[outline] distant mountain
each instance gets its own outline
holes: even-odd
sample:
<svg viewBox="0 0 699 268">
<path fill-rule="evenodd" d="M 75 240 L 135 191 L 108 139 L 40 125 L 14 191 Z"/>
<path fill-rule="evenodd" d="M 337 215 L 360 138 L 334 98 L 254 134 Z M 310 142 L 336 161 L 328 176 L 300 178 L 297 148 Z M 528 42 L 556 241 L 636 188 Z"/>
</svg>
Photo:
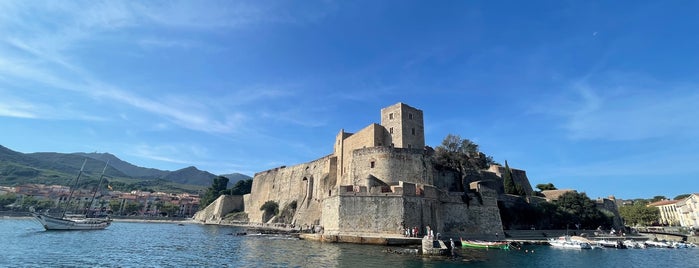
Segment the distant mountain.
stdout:
<svg viewBox="0 0 699 268">
<path fill-rule="evenodd" d="M 195 167 L 192 166 L 175 171 L 170 172 L 162 178 L 169 181 L 171 181 L 186 184 L 198 185 L 207 186 L 211 186 L 213 179 L 217 177 L 217 176 L 208 172 L 199 170 Z"/>
<path fill-rule="evenodd" d="M 168 175 L 169 171 L 165 171 L 152 168 L 146 168 L 133 165 L 127 162 L 123 161 L 117 157 L 109 153 L 75 153 L 87 157 L 104 161 L 109 161 L 109 165 L 129 176 L 138 178 L 151 179 L 162 178 Z"/>
<path fill-rule="evenodd" d="M 198 191 L 211 185 L 216 175 L 200 170 L 193 166 L 174 171 L 167 171 L 136 166 L 120 159 L 110 153 L 68 153 L 43 152 L 23 154 L 0 145 L 0 185 L 17 185 L 27 183 L 38 183 L 67 185 L 78 173 L 84 161 L 86 162 L 83 174 L 86 180 L 97 180 L 105 166 L 106 161 L 110 161 L 105 173 L 106 177 L 112 181 L 120 181 L 122 185 L 130 185 L 136 188 L 144 186 L 169 189 L 192 190 Z M 226 175 L 233 184 L 242 179 L 251 178 L 242 174 L 235 173 Z"/>
<path fill-rule="evenodd" d="M 227 174 L 219 175 L 229 179 L 229 186 L 235 185 L 238 181 L 252 179 L 252 177 L 243 174 L 237 173 L 233 173 L 231 174 Z"/>
</svg>

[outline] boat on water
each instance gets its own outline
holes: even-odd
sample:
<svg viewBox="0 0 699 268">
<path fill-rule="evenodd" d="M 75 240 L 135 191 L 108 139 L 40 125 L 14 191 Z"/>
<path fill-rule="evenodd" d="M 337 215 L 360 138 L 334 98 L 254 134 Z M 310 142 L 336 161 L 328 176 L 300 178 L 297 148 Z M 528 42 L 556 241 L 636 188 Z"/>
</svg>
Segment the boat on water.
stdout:
<svg viewBox="0 0 699 268">
<path fill-rule="evenodd" d="M 553 238 L 548 240 L 549 244 L 554 247 L 559 248 L 582 249 L 592 249 L 591 243 L 587 241 L 587 239 L 581 237 L 564 235 L 566 236 L 561 236 L 557 238 Z"/>
<path fill-rule="evenodd" d="M 103 218 L 72 217 L 57 217 L 42 213 L 37 213 L 35 212 L 31 214 L 43 225 L 46 230 L 89 230 L 104 229 L 110 225 L 112 221 L 109 217 Z"/>
<path fill-rule="evenodd" d="M 662 248 L 672 248 L 671 244 L 661 241 L 657 241 L 649 240 L 644 242 L 647 247 Z"/>
<path fill-rule="evenodd" d="M 623 249 L 627 249 L 628 247 L 624 242 L 620 240 L 616 241 L 610 240 L 598 240 L 596 241 L 595 241 L 600 247 L 609 248 Z"/>
<path fill-rule="evenodd" d="M 509 242 L 495 241 L 497 242 L 489 241 L 483 241 L 465 240 L 461 239 L 461 243 L 463 248 L 474 248 L 495 249 L 501 249 L 508 250 L 510 245 Z"/>
<path fill-rule="evenodd" d="M 628 248 L 639 249 L 643 249 L 647 247 L 645 243 L 631 240 L 624 240 L 623 242 L 626 247 Z"/>
<path fill-rule="evenodd" d="M 33 211 L 31 213 L 34 218 L 41 223 L 46 230 L 93 230 L 104 229 L 111 225 L 112 219 L 107 216 L 105 217 L 90 217 L 86 214 L 80 214 L 76 215 L 66 214 L 66 210 L 65 207 L 60 215 L 51 215 L 46 211 L 42 213 Z M 75 180 L 75 184 L 71 188 L 69 196 L 67 200 L 70 200 L 78 183 L 80 177 L 84 169 L 87 160 L 86 158 Z M 108 163 L 107 161 L 100 177 L 98 186 L 93 193 L 89 206 L 91 206 L 94 201 L 95 196 L 101 185 Z"/>
</svg>

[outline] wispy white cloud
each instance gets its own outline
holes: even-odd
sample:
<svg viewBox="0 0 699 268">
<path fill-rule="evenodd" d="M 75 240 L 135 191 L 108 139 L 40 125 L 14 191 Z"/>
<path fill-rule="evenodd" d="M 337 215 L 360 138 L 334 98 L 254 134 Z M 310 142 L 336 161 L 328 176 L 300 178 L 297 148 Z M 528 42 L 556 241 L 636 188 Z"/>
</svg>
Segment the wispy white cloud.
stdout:
<svg viewBox="0 0 699 268">
<path fill-rule="evenodd" d="M 208 158 L 209 156 L 208 150 L 200 146 L 189 144 L 168 144 L 158 145 L 140 144 L 133 147 L 126 153 L 130 155 L 158 161 L 162 161 L 177 164 L 188 164 L 197 163 L 192 159 L 199 158 Z"/>
<path fill-rule="evenodd" d="M 593 77 L 574 83 L 560 95 L 544 101 L 542 106 L 538 106 L 538 110 L 563 119 L 561 127 L 567 132 L 568 138 L 576 140 L 605 140 L 622 141 L 641 140 L 650 138 L 689 137 L 699 134 L 699 124 L 693 122 L 699 115 L 699 111 L 694 107 L 699 99 L 699 85 L 692 85 L 660 82 L 638 76 L 620 75 L 614 75 L 612 80 L 595 79 L 600 77 Z"/>
</svg>

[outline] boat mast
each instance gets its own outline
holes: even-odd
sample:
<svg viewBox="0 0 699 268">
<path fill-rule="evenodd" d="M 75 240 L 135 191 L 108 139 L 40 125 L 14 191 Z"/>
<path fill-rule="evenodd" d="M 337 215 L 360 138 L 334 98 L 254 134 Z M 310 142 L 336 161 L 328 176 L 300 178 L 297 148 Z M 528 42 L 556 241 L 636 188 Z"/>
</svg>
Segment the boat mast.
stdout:
<svg viewBox="0 0 699 268">
<path fill-rule="evenodd" d="M 93 195 L 88 205 L 86 213 L 86 218 L 87 216 L 89 211 L 93 204 L 94 200 L 96 196 L 97 191 L 99 191 L 101 187 L 102 181 L 103 183 L 103 179 L 107 166 L 108 168 L 109 161 L 108 159 L 103 170 L 100 176 L 99 181 L 97 188 L 93 191 Z"/>
<path fill-rule="evenodd" d="M 87 161 L 87 158 L 86 158 L 83 163 L 81 168 L 75 180 L 75 182 L 73 186 L 70 191 L 69 196 L 63 210 L 62 214 L 62 218 L 65 217 L 66 211 L 76 187 L 77 187 L 78 182 L 81 175 L 83 171 Z"/>
</svg>

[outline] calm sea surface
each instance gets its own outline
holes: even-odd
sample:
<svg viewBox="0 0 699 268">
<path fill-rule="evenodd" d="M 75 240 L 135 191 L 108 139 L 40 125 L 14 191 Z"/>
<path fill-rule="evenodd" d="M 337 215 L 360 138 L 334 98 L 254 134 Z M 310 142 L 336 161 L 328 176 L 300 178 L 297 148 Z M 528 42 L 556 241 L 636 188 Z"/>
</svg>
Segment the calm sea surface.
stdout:
<svg viewBox="0 0 699 268">
<path fill-rule="evenodd" d="M 576 250 L 553 249 L 547 246 L 530 246 L 520 251 L 480 250 L 460 250 L 457 258 L 425 258 L 415 255 L 387 253 L 399 249 L 380 246 L 323 243 L 299 240 L 285 236 L 265 235 L 231 236 L 243 230 L 236 227 L 199 225 L 195 224 L 114 222 L 107 230 L 89 231 L 46 231 L 33 219 L 0 218 L 0 266 L 5 267 L 363 267 L 545 267 L 699 267 L 699 249 L 638 249 L 618 250 L 614 249 Z"/>
</svg>

